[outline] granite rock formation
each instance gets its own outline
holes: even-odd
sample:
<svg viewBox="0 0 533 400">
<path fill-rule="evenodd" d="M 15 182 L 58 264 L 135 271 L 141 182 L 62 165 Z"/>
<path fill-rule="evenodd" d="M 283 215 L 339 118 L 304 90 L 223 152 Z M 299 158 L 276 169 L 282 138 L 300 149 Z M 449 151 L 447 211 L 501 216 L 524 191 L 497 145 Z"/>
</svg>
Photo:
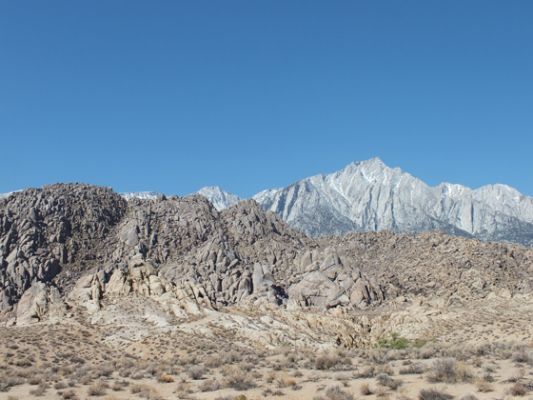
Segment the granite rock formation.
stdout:
<svg viewBox="0 0 533 400">
<path fill-rule="evenodd" d="M 436 233 L 401 235 L 387 232 L 371 233 L 355 233 L 342 237 L 311 238 L 291 228 L 274 213 L 266 212 L 253 200 L 243 201 L 220 212 L 202 196 L 126 200 L 109 189 L 78 184 L 58 184 L 19 192 L 0 201 L 0 308 L 5 316 L 17 315 L 18 321 L 38 321 L 53 309 L 52 315 L 64 314 L 73 301 L 91 312 L 97 312 L 106 298 L 141 296 L 154 298 L 172 308 L 176 317 L 203 309 L 220 310 L 239 305 L 278 307 L 289 310 L 346 311 L 397 303 L 399 299 L 428 298 L 439 297 L 448 302 L 478 300 L 494 294 L 511 297 L 532 292 L 533 250 L 511 244 L 494 244 Z"/>
</svg>

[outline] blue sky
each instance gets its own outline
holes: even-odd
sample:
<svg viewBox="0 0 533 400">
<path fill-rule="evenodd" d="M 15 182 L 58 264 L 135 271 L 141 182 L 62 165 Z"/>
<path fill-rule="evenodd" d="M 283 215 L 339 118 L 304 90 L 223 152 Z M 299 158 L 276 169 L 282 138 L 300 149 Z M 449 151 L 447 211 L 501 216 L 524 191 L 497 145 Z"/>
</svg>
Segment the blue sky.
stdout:
<svg viewBox="0 0 533 400">
<path fill-rule="evenodd" d="M 390 166 L 398 166 L 432 184 L 447 180 L 475 187 L 500 181 L 533 196 L 533 1 L 520 1 L 333 1 L 133 1 L 18 1 L 0 0 L 0 192 L 61 181 L 77 181 L 112 186 L 119 191 L 150 190 L 185 194 L 214 183 L 245 197 L 265 188 L 283 186 L 308 175 L 337 170 L 349 162 L 379 156 Z"/>
</svg>

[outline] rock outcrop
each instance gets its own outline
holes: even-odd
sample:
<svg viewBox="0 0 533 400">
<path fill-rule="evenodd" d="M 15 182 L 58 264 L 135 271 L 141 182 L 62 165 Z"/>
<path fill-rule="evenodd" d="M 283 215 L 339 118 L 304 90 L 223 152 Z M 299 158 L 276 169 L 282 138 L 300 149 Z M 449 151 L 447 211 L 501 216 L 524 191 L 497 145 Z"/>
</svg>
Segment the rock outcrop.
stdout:
<svg viewBox="0 0 533 400">
<path fill-rule="evenodd" d="M 83 271 L 90 264 L 102 259 L 104 250 L 101 246 L 117 223 L 121 221 L 126 211 L 127 202 L 109 189 L 75 184 L 73 185 L 53 185 L 38 189 L 31 189 L 19 192 L 0 200 L 0 313 L 12 307 L 35 282 L 51 282 L 68 265 L 68 270 L 63 271 L 65 276 L 76 271 Z"/>
<path fill-rule="evenodd" d="M 400 235 L 384 232 L 312 239 L 291 228 L 274 213 L 266 212 L 253 200 L 243 201 L 220 212 L 202 196 L 126 200 L 109 189 L 74 184 L 50 186 L 16 193 L 0 201 L 0 309 L 5 318 L 16 318 L 17 324 L 42 320 L 47 315 L 61 315 L 66 309 L 79 305 L 90 314 L 99 313 L 107 304 L 129 298 L 149 299 L 178 318 L 208 310 L 221 311 L 233 306 L 260 307 L 277 307 L 291 311 L 306 310 L 343 313 L 382 305 L 395 307 L 404 302 L 438 297 L 449 303 L 482 299 L 491 296 L 512 297 L 533 292 L 533 249 L 507 244 L 493 244 L 435 233 Z"/>
</svg>

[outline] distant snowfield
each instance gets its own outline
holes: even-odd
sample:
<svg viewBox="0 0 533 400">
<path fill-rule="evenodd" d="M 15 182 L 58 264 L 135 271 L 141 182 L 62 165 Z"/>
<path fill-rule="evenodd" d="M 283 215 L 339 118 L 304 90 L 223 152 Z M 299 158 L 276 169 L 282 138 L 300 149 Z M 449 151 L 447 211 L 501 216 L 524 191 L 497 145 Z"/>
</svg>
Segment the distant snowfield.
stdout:
<svg viewBox="0 0 533 400">
<path fill-rule="evenodd" d="M 159 198 L 163 196 L 163 194 L 161 193 L 149 191 L 143 191 L 139 192 L 133 192 L 121 193 L 121 197 L 122 196 L 127 200 L 136 199 L 147 200 L 151 200 Z"/>
<path fill-rule="evenodd" d="M 22 191 L 20 190 L 17 190 L 13 191 L 4 193 L 0 193 L 0 199 L 9 197 L 10 196 L 15 193 Z"/>
</svg>

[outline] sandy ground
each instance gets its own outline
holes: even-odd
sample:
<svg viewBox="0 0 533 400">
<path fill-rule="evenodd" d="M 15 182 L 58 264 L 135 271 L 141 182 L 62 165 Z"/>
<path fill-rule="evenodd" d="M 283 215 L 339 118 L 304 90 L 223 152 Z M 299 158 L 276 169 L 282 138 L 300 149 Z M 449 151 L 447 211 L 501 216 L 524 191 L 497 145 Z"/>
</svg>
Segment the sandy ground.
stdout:
<svg viewBox="0 0 533 400">
<path fill-rule="evenodd" d="M 12 387 L 8 392 L 0 393 L 0 399 L 64 399 L 63 393 L 71 391 L 80 399 L 100 398 L 109 400 L 114 399 L 211 399 L 224 398 L 233 399 L 242 394 L 247 399 L 279 398 L 284 399 L 312 399 L 316 396 L 323 396 L 328 400 L 327 389 L 336 385 L 355 398 L 380 399 L 417 399 L 422 389 L 434 388 L 454 396 L 459 399 L 464 395 L 471 394 L 480 399 L 492 399 L 533 398 L 533 391 L 523 396 L 511 396 L 510 391 L 517 379 L 529 385 L 533 382 L 533 367 L 527 364 L 514 362 L 510 360 L 496 360 L 489 357 L 485 359 L 475 359 L 476 364 L 482 363 L 480 368 L 468 363 L 464 363 L 473 375 L 470 383 L 447 383 L 429 382 L 427 373 L 409 375 L 399 374 L 403 361 L 393 361 L 386 364 L 393 372 L 389 375 L 402 383 L 395 391 L 380 384 L 376 378 L 357 378 L 359 367 L 342 371 L 321 371 L 301 369 L 277 371 L 270 369 L 257 370 L 260 377 L 254 380 L 255 388 L 237 391 L 229 388 L 203 392 L 199 389 L 203 383 L 213 378 L 223 382 L 224 376 L 218 372 L 209 374 L 197 380 L 189 378 L 186 373 L 171 377 L 175 382 L 161 383 L 153 379 L 124 379 L 114 376 L 101 380 L 112 387 L 114 381 L 127 382 L 127 386 L 121 387 L 120 390 L 107 389 L 100 396 L 89 396 L 89 385 L 78 384 L 71 388 L 61 389 L 48 388 L 42 396 L 36 396 L 29 393 L 36 387 L 28 384 Z M 483 386 L 479 383 L 485 366 L 490 366 L 493 383 L 485 382 Z M 434 359 L 412 360 L 430 368 Z M 363 395 L 360 389 L 367 383 L 373 394 Z"/>
<path fill-rule="evenodd" d="M 161 330 L 140 320 L 131 325 L 132 317 L 117 313 L 125 322 L 89 324 L 84 316 L 60 322 L 39 323 L 31 326 L 0 328 L 0 400 L 45 399 L 145 399 L 149 400 L 168 399 L 291 399 L 344 400 L 365 398 L 370 399 L 421 399 L 420 391 L 432 388 L 451 395 L 458 400 L 469 393 L 479 399 L 533 399 L 533 307 L 530 301 L 500 300 L 463 308 L 426 310 L 425 320 L 428 337 L 420 343 L 409 340 L 407 348 L 402 350 L 381 348 L 376 344 L 364 348 L 322 347 L 306 347 L 300 344 L 287 343 L 282 347 L 268 348 L 237 334 L 233 324 L 225 328 L 212 316 L 191 321 L 181 329 Z M 454 367 L 453 379 L 433 379 L 436 363 L 444 359 L 452 359 Z M 144 329 L 140 338 L 127 335 L 137 329 Z M 405 369 L 412 365 L 419 367 L 407 375 Z M 401 313 L 417 316 L 416 310 Z M 329 360 L 327 365 L 320 364 L 321 359 Z M 412 319 L 402 319 L 407 324 L 411 324 Z M 436 397 L 427 397 L 431 400 L 440 400 Z M 365 384 L 370 390 L 364 393 Z M 411 325 L 396 325 L 400 328 Z"/>
</svg>

